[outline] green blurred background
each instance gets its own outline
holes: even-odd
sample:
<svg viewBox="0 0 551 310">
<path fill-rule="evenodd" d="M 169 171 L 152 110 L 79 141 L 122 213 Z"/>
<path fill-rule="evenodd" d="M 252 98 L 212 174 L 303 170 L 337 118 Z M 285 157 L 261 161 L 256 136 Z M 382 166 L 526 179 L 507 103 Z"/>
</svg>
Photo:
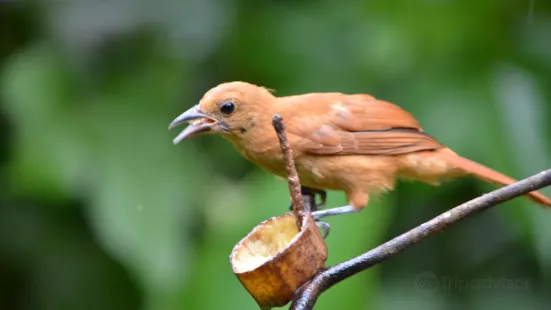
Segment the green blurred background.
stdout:
<svg viewBox="0 0 551 310">
<path fill-rule="evenodd" d="M 276 89 L 278 95 L 332 91 L 368 93 L 401 105 L 419 119 L 425 130 L 461 154 L 520 179 L 551 167 L 551 2 L 539 0 L 254 1 L 250 0 L 84 1 L 55 0 L 26 2 L 1 0 L 0 9 L 0 309 L 258 309 L 232 273 L 228 257 L 233 245 L 264 219 L 288 211 L 287 184 L 244 161 L 221 137 L 201 137 L 174 147 L 171 141 L 178 131 L 167 131 L 168 122 L 200 99 L 203 93 L 222 81 L 244 80 Z M 521 198 L 462 222 L 415 247 L 330 289 L 319 300 L 315 309 L 548 309 L 551 302 L 551 213 Z M 436 188 L 418 183 L 400 183 L 395 193 L 371 201 L 369 208 L 358 214 L 328 219 L 334 229 L 327 240 L 330 265 L 353 257 L 493 187 L 472 179 L 461 179 Z M 344 194 L 330 191 L 329 207 L 345 204 Z"/>
</svg>

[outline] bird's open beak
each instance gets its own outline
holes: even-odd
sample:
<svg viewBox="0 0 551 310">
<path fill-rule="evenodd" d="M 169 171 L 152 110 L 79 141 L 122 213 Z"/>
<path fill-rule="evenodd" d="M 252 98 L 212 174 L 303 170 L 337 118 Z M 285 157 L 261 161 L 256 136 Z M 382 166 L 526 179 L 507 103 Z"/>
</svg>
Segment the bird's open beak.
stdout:
<svg viewBox="0 0 551 310">
<path fill-rule="evenodd" d="M 196 105 L 180 115 L 170 123 L 169 130 L 185 122 L 190 122 L 190 125 L 183 130 L 173 141 L 174 144 L 177 144 L 183 140 L 209 131 L 211 130 L 216 121 L 215 119 L 208 115 L 201 112 L 198 106 Z"/>
</svg>

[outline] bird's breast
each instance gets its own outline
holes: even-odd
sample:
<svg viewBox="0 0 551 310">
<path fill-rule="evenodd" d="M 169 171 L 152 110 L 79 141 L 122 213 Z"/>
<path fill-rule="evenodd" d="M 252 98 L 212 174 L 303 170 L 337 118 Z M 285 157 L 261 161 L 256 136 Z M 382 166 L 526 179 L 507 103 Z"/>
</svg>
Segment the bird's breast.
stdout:
<svg viewBox="0 0 551 310">
<path fill-rule="evenodd" d="M 235 147 L 243 157 L 265 170 L 273 174 L 284 177 L 286 176 L 286 170 L 284 161 L 279 144 L 267 143 L 245 143 L 242 141 L 232 141 Z"/>
</svg>

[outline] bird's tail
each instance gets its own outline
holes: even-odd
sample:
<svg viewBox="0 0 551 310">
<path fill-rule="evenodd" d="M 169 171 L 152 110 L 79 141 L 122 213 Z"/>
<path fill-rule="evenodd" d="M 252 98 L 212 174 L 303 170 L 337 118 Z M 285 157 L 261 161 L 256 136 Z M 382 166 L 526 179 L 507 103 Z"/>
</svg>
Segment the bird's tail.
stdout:
<svg viewBox="0 0 551 310">
<path fill-rule="evenodd" d="M 517 182 L 517 180 L 498 172 L 483 165 L 458 155 L 449 149 L 445 148 L 437 151 L 442 159 L 452 166 L 469 174 L 471 174 L 489 183 L 504 186 Z M 527 194 L 527 197 L 537 203 L 551 208 L 551 200 L 545 196 L 538 192 L 534 191 Z"/>
</svg>

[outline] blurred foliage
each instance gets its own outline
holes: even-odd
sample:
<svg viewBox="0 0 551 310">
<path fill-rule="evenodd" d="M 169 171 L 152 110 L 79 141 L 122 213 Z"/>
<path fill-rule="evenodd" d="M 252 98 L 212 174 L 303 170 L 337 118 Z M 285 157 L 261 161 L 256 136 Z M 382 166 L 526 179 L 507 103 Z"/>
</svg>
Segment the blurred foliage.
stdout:
<svg viewBox="0 0 551 310">
<path fill-rule="evenodd" d="M 130 1 L 116 0 L 74 1 L 0 1 L 0 309 L 257 309 L 256 305 L 231 272 L 228 256 L 234 244 L 261 220 L 288 211 L 287 184 L 246 162 L 220 137 L 201 137 L 174 147 L 171 142 L 176 132 L 167 132 L 167 125 L 175 116 L 197 102 L 205 91 L 223 81 L 244 80 L 276 89 L 278 95 L 332 91 L 366 93 L 397 103 L 415 115 L 427 131 L 461 154 L 519 178 L 551 167 L 551 104 L 551 2 L 534 0 L 476 1 L 423 0 L 367 1 L 248 1 L 244 0 Z M 519 309 L 546 309 L 551 300 L 551 213 L 519 198 L 462 223 L 400 255 L 332 288 L 320 298 L 316 309 Z M 328 239 L 330 265 L 359 254 L 452 207 L 493 188 L 473 179 L 462 179 L 435 188 L 421 184 L 401 182 L 394 193 L 371 200 L 370 207 L 358 214 L 328 220 L 334 229 Z M 329 207 L 344 204 L 344 194 L 330 192 Z"/>
</svg>

